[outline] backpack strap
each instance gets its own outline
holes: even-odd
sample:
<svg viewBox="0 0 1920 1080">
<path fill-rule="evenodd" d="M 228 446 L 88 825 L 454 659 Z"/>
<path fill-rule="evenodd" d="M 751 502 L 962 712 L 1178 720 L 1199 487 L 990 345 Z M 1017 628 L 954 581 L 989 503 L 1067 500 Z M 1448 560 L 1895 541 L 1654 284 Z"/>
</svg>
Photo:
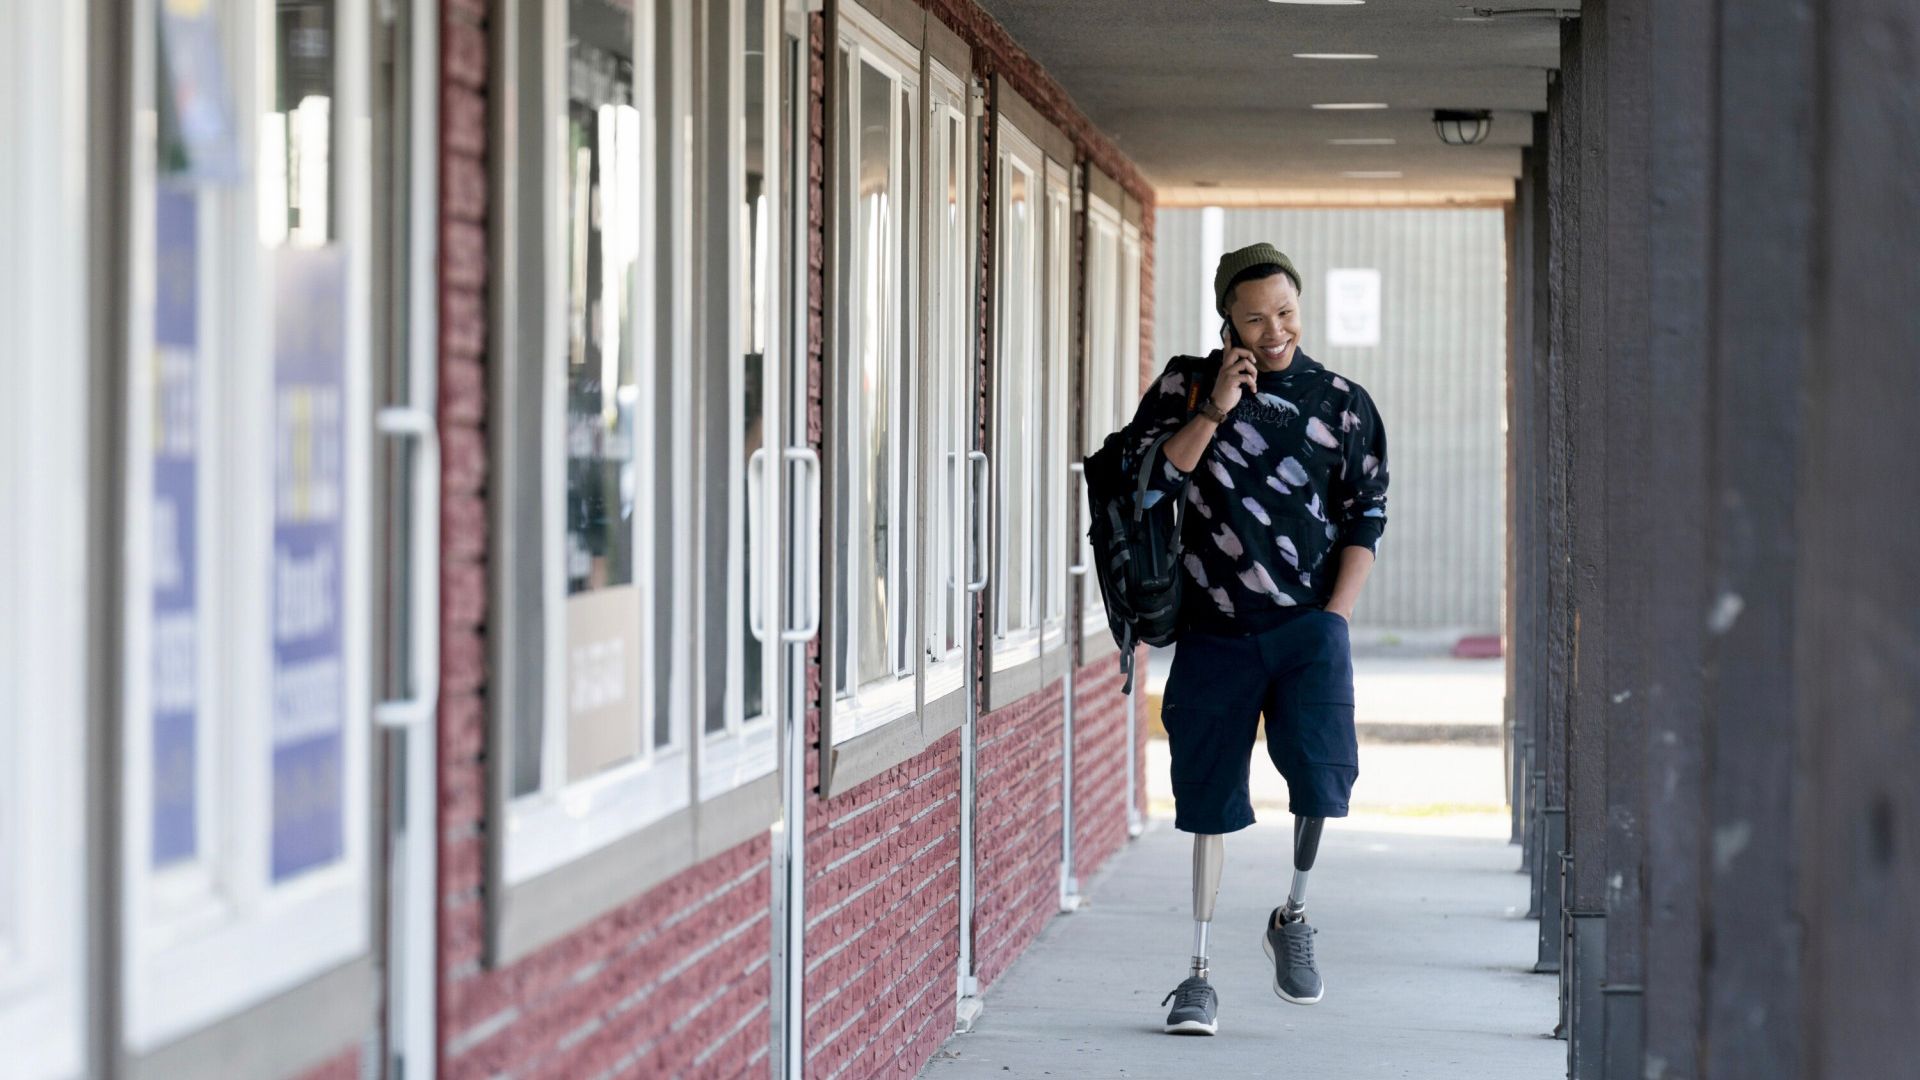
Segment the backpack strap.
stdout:
<svg viewBox="0 0 1920 1080">
<path fill-rule="evenodd" d="M 1150 487 L 1152 462 L 1157 457 L 1161 457 L 1164 444 L 1177 432 L 1169 431 L 1156 438 L 1144 452 L 1138 472 L 1132 510 L 1133 521 L 1138 524 L 1144 516 L 1146 495 Z M 1187 490 L 1191 483 L 1190 474 L 1182 485 L 1173 507 L 1173 521 L 1174 537 L 1172 550 L 1177 554 L 1180 550 Z"/>
<path fill-rule="evenodd" d="M 1187 404 L 1187 412 L 1190 417 L 1198 411 L 1198 404 L 1202 397 L 1210 394 L 1224 361 L 1224 355 L 1210 355 L 1206 357 L 1194 357 L 1186 356 L 1176 357 L 1173 363 L 1186 367 L 1191 376 Z"/>
</svg>

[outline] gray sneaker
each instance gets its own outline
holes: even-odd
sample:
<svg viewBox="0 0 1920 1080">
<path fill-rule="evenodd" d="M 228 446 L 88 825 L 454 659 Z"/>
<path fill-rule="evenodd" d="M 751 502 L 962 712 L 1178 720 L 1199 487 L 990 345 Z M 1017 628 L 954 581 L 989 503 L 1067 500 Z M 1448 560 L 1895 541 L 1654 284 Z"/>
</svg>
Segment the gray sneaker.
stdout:
<svg viewBox="0 0 1920 1080">
<path fill-rule="evenodd" d="M 1315 961 L 1313 938 L 1316 932 L 1304 919 L 1286 923 L 1278 928 L 1273 924 L 1281 909 L 1276 908 L 1269 918 L 1263 940 L 1265 953 L 1275 967 L 1274 990 L 1282 999 L 1295 1004 L 1308 1005 L 1319 1002 L 1323 998 L 1324 986 Z"/>
<path fill-rule="evenodd" d="M 1170 1001 L 1174 1003 L 1165 1023 L 1164 1032 L 1173 1034 L 1212 1035 L 1217 1032 L 1217 996 L 1206 978 L 1195 975 L 1183 981 L 1163 999 L 1162 1006 Z"/>
</svg>

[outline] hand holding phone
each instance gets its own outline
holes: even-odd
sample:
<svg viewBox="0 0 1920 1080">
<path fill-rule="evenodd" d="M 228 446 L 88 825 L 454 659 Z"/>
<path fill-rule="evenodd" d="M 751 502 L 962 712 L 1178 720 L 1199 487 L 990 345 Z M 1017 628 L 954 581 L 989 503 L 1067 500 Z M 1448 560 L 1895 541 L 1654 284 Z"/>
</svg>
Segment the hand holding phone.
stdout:
<svg viewBox="0 0 1920 1080">
<path fill-rule="evenodd" d="M 1243 345 L 1234 329 L 1228 324 L 1222 331 L 1222 364 L 1210 396 L 1212 403 L 1224 413 L 1232 411 L 1239 403 L 1243 395 L 1255 392 L 1258 368 L 1255 354 Z"/>
</svg>

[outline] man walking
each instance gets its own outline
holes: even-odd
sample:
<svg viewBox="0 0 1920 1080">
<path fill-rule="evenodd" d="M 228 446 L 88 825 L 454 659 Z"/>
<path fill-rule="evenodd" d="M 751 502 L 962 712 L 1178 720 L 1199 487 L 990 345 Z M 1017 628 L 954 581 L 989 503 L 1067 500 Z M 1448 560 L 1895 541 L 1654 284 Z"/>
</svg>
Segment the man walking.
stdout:
<svg viewBox="0 0 1920 1080">
<path fill-rule="evenodd" d="M 1296 834 L 1291 889 L 1263 929 L 1263 947 L 1274 966 L 1275 993 L 1294 1004 L 1314 1004 L 1325 993 L 1305 912 L 1305 886 L 1326 817 L 1344 817 L 1358 769 L 1348 626 L 1384 528 L 1387 476 L 1385 427 L 1362 387 L 1324 368 L 1301 350 L 1300 279 L 1288 257 L 1264 242 L 1222 256 L 1213 281 L 1224 347 L 1204 359 L 1176 357 L 1149 389 L 1126 433 L 1126 445 L 1137 460 L 1158 437 L 1169 435 L 1160 455 L 1131 465 L 1152 470 L 1147 500 L 1186 497 L 1182 629 L 1161 709 L 1171 746 L 1177 829 L 1194 834 L 1194 941 L 1190 974 L 1170 995 L 1166 1032 L 1216 1034 L 1218 999 L 1208 979 L 1208 936 L 1224 855 L 1223 836 L 1253 824 L 1247 772 L 1262 715 L 1269 758 L 1288 784 Z"/>
</svg>

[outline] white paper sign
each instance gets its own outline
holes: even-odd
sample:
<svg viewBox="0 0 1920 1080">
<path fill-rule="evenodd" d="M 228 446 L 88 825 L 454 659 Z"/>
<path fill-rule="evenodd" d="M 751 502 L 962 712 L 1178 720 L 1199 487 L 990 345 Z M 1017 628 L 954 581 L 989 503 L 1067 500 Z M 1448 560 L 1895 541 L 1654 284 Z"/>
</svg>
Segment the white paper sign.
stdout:
<svg viewBox="0 0 1920 1080">
<path fill-rule="evenodd" d="M 1377 346 L 1380 342 L 1381 277 L 1378 269 L 1333 269 L 1326 273 L 1327 318 L 1326 322 L 1328 344 L 1335 346 Z"/>
</svg>

